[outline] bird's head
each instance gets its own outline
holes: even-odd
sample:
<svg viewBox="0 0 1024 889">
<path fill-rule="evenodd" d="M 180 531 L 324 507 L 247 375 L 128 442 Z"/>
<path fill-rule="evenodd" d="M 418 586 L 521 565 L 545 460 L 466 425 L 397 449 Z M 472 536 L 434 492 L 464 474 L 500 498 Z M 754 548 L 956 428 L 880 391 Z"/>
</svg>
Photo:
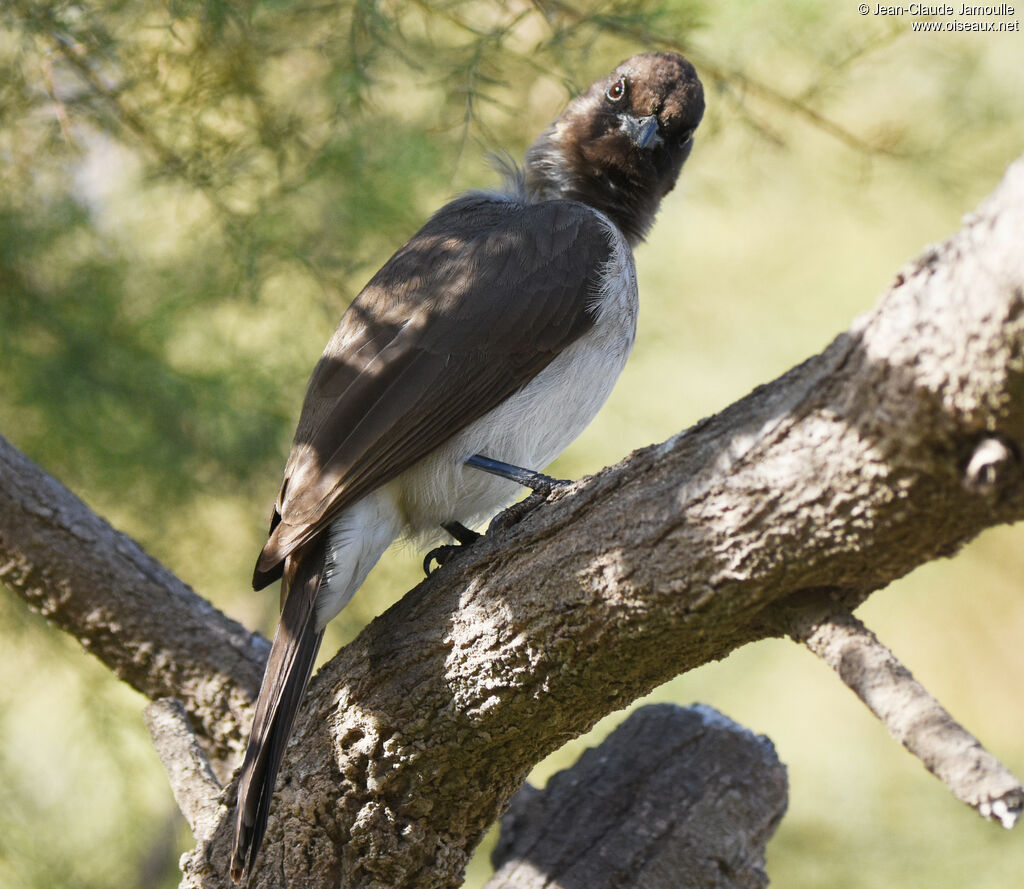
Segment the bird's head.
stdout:
<svg viewBox="0 0 1024 889">
<path fill-rule="evenodd" d="M 633 243 L 642 239 L 650 227 L 662 198 L 673 188 L 683 164 L 691 151 L 694 132 L 704 113 L 703 87 L 693 66 L 679 54 L 664 52 L 633 56 L 573 100 L 558 120 L 543 133 L 528 151 L 525 165 L 526 187 L 537 200 L 564 198 L 582 201 L 607 214 Z"/>
</svg>

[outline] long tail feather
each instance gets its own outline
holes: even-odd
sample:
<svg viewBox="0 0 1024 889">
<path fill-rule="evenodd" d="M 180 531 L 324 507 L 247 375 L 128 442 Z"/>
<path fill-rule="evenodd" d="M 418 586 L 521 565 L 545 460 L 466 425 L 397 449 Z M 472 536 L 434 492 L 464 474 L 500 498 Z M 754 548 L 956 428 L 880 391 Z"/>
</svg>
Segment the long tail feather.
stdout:
<svg viewBox="0 0 1024 889">
<path fill-rule="evenodd" d="M 324 546 L 316 545 L 288 557 L 284 573 L 283 608 L 257 702 L 254 720 L 242 768 L 239 784 L 234 845 L 231 860 L 231 877 L 237 883 L 251 870 L 264 835 L 278 770 L 322 640 L 323 631 L 316 628 L 316 598 L 324 572 Z"/>
</svg>

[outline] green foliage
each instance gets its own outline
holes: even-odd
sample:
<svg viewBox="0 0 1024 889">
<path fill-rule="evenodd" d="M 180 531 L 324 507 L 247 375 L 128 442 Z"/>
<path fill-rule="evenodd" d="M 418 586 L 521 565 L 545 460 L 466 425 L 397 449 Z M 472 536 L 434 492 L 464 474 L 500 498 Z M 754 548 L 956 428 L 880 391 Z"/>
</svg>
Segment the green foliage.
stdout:
<svg viewBox="0 0 1024 889">
<path fill-rule="evenodd" d="M 143 509 L 152 522 L 157 504 L 182 506 L 202 487 L 223 491 L 272 474 L 294 414 L 295 376 L 309 366 L 309 352 L 275 344 L 307 340 L 310 311 L 324 329 L 395 242 L 416 227 L 456 172 L 451 165 L 471 132 L 487 132 L 495 145 L 522 146 L 524 137 L 513 110 L 560 58 L 579 58 L 610 26 L 664 17 L 664 11 L 634 5 L 586 14 L 503 9 L 485 3 L 385 4 L 364 0 L 329 5 L 203 2 L 35 3 L 18 1 L 4 8 L 0 56 L 5 114 L 0 138 L 9 186 L 0 197 L 3 281 L 0 381 L 5 393 L 0 417 L 18 442 L 57 473 Z M 280 289 L 296 291 L 295 305 L 266 305 Z M 532 36 L 547 21 L 560 25 L 547 40 Z"/>
<path fill-rule="evenodd" d="M 372 271 L 451 193 L 494 182 L 484 154 L 502 148 L 517 156 L 574 91 L 632 52 L 658 47 L 682 48 L 699 66 L 710 107 L 683 182 L 639 259 L 643 308 L 638 348 L 608 408 L 555 471 L 575 476 L 679 430 L 818 348 L 869 302 L 901 260 L 950 230 L 1024 144 L 1018 36 L 917 39 L 904 28 L 801 0 L 711 4 L 701 0 L 537 0 L 531 3 L 226 0 L 6 1 L 0 14 L 0 430 L 214 601 L 251 624 L 270 627 L 275 597 L 245 593 L 308 374 L 343 309 Z M 138 722 L 138 698 L 6 599 L 1 614 L 0 887 L 174 884 L 173 804 Z M 856 829 L 832 822 L 825 878 L 813 874 L 815 829 L 853 793 L 848 785 L 815 807 L 794 783 L 794 813 L 779 839 L 784 885 L 877 885 L 868 871 L 842 861 L 879 842 L 866 813 Z M 813 756 L 766 703 L 803 673 L 775 667 L 774 655 L 753 654 L 731 673 L 686 678 L 665 694 L 686 702 L 694 689 L 776 738 L 794 770 Z M 326 653 L 415 581 L 418 553 L 389 555 L 331 632 Z M 744 683 L 781 669 L 778 688 L 739 694 Z M 900 754 L 885 742 L 851 785 Z M 820 781 L 829 766 L 815 763 L 807 781 Z M 899 872 L 878 855 L 876 873 Z"/>
</svg>

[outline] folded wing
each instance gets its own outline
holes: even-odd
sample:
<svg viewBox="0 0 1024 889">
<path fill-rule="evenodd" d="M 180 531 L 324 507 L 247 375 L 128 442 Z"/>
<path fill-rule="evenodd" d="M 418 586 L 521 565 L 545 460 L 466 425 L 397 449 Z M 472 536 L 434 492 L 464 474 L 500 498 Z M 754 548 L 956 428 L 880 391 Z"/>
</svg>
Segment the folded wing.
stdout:
<svg viewBox="0 0 1024 889">
<path fill-rule="evenodd" d="M 607 222 L 592 210 L 576 202 L 554 201 L 530 205 L 485 195 L 469 195 L 445 206 L 378 272 L 350 306 L 312 375 L 265 548 L 257 563 L 253 586 L 261 588 L 280 575 L 283 558 L 320 532 L 341 509 L 394 478 L 533 379 L 560 352 L 594 324 L 593 311 L 612 244 Z"/>
</svg>

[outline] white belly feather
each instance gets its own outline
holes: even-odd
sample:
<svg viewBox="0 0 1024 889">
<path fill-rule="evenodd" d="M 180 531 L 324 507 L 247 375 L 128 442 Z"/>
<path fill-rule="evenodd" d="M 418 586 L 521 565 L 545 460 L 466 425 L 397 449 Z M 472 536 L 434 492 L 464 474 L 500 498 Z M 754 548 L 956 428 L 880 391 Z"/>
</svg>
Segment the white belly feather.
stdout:
<svg viewBox="0 0 1024 889">
<path fill-rule="evenodd" d="M 331 526 L 326 581 L 317 603 L 318 625 L 323 626 L 347 604 L 387 546 L 399 535 L 435 541 L 443 534 L 440 523 L 454 520 L 470 526 L 484 521 L 523 492 L 521 486 L 464 465 L 465 459 L 477 453 L 527 469 L 542 470 L 584 430 L 607 399 L 631 351 L 636 331 L 637 287 L 631 249 L 617 228 L 606 222 L 615 247 L 602 276 L 603 283 L 595 298 L 595 325 L 559 355 L 527 385 L 401 475 L 341 513 Z"/>
</svg>

